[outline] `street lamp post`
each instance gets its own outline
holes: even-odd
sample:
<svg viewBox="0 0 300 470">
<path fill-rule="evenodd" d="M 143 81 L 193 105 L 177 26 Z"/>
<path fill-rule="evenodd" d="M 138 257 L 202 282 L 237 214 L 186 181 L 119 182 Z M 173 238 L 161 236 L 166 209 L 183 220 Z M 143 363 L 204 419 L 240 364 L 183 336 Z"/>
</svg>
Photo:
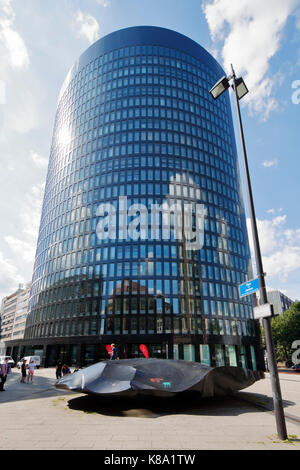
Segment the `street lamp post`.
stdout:
<svg viewBox="0 0 300 470">
<path fill-rule="evenodd" d="M 268 302 L 261 254 L 252 192 L 251 183 L 246 150 L 245 141 L 240 109 L 239 100 L 249 92 L 242 78 L 237 78 L 232 65 L 232 74 L 228 77 L 224 76 L 210 89 L 210 94 L 216 99 L 229 88 L 231 80 L 233 90 L 234 88 L 241 140 L 244 166 L 245 170 L 247 192 L 248 198 L 255 256 L 257 268 L 257 273 L 259 285 L 261 304 L 267 304 Z M 266 342 L 273 398 L 274 409 L 278 435 L 279 438 L 283 440 L 287 439 L 287 433 L 283 408 L 281 392 L 273 340 L 272 336 L 271 321 L 270 317 L 263 318 Z"/>
</svg>

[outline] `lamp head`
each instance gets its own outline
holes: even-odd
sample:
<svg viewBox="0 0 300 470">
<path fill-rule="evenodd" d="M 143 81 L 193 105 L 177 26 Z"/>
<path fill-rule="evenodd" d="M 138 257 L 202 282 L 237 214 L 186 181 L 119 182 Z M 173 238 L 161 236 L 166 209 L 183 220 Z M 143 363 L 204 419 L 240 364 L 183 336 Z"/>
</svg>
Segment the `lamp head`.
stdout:
<svg viewBox="0 0 300 470">
<path fill-rule="evenodd" d="M 209 92 L 214 99 L 216 99 L 224 93 L 229 87 L 229 82 L 226 76 L 223 76 L 210 90 Z"/>
<path fill-rule="evenodd" d="M 243 98 L 248 92 L 249 91 L 242 77 L 235 79 L 235 85 L 237 93 L 238 98 L 239 100 Z"/>
</svg>

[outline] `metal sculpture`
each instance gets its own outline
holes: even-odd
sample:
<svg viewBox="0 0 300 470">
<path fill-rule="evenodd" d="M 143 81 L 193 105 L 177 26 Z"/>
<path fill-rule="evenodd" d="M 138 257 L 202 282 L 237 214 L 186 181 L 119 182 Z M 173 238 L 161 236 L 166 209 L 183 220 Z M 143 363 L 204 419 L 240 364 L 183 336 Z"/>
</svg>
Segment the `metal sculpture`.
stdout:
<svg viewBox="0 0 300 470">
<path fill-rule="evenodd" d="M 171 396 L 185 392 L 197 392 L 200 398 L 226 395 L 245 388 L 251 385 L 256 381 L 264 377 L 264 373 L 260 371 L 254 371 L 238 367 L 227 366 L 214 368 L 200 363 L 180 360 L 154 359 L 138 358 L 140 359 L 128 359 L 113 361 L 103 361 L 80 370 L 57 381 L 55 385 L 57 389 L 81 392 L 87 394 L 103 396 L 133 396 L 138 395 Z"/>
</svg>

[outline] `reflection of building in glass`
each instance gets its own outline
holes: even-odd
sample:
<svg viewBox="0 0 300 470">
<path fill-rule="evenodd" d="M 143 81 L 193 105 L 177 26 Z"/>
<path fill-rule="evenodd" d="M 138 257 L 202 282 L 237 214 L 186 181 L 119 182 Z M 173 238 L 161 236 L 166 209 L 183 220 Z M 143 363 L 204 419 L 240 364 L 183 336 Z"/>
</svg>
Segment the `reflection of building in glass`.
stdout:
<svg viewBox="0 0 300 470">
<path fill-rule="evenodd" d="M 166 332 L 171 334 L 171 323 L 167 324 L 164 330 L 163 319 L 163 313 L 168 312 L 171 316 L 172 312 L 172 306 L 166 302 L 162 294 L 155 295 L 147 290 L 146 286 L 139 283 L 128 278 L 123 280 L 117 284 L 113 292 L 106 303 L 104 315 L 106 319 L 103 323 L 103 329 L 102 334 L 122 334 L 139 334 L 144 334 L 148 333 L 153 334 L 156 332 L 159 334 Z"/>
<path fill-rule="evenodd" d="M 143 343 L 149 347 L 150 356 L 185 358 L 212 364 L 237 364 L 255 368 L 261 364 L 259 341 L 252 318 L 252 297 L 239 298 L 238 285 L 251 277 L 250 258 L 229 98 L 224 95 L 217 102 L 211 98 L 208 91 L 223 72 L 215 60 L 200 46 L 185 36 L 169 30 L 153 27 L 136 27 L 115 32 L 96 42 L 79 59 L 70 72 L 61 92 L 55 122 L 35 264 L 25 339 L 21 346 L 28 352 L 36 344 L 43 348 L 46 364 L 53 364 L 59 355 L 71 361 L 89 362 L 107 357 L 105 345 L 112 342 L 117 343 L 120 357 L 132 357 L 139 354 L 138 344 Z M 127 196 L 127 209 L 134 204 L 142 204 L 150 211 L 153 204 L 161 205 L 167 201 L 180 204 L 192 203 L 191 227 L 196 228 L 198 221 L 195 211 L 196 204 L 203 204 L 206 210 L 204 225 L 204 247 L 198 250 L 189 250 L 185 234 L 180 240 L 174 236 L 175 216 L 171 214 L 171 228 L 169 239 L 163 217 L 159 215 L 158 231 L 154 237 L 143 228 L 142 237 L 133 239 L 117 231 L 125 224 L 134 223 L 135 217 L 126 215 L 126 207 L 122 207 L 121 217 L 115 220 L 116 239 L 99 239 L 99 223 L 102 219 L 96 211 L 100 204 L 111 204 L 117 209 L 119 198 Z"/>
</svg>

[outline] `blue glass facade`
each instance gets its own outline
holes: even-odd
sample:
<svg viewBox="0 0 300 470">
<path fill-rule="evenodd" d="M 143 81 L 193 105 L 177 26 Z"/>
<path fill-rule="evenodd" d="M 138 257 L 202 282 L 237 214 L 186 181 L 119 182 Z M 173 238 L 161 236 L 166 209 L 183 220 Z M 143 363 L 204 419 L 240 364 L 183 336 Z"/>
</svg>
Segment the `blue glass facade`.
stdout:
<svg viewBox="0 0 300 470">
<path fill-rule="evenodd" d="M 152 356 L 188 359 L 216 365 L 229 364 L 255 368 L 260 356 L 259 341 L 252 315 L 252 297 L 239 298 L 238 285 L 251 277 L 250 256 L 229 98 L 226 93 L 215 102 L 207 91 L 224 73 L 218 64 L 200 45 L 176 32 L 156 27 L 135 27 L 115 32 L 99 40 L 84 53 L 70 71 L 61 92 L 56 116 L 35 262 L 28 320 L 26 326 L 25 343 L 42 345 L 51 357 L 66 351 L 67 356 L 86 363 L 105 357 L 105 345 L 112 342 L 118 344 L 120 358 L 137 356 L 139 343 L 146 343 Z M 148 230 L 138 239 L 122 238 L 119 232 L 120 219 L 116 219 L 116 238 L 100 240 L 97 234 L 99 204 L 108 203 L 117 208 L 120 197 L 127 196 L 127 208 L 133 204 L 142 204 L 150 211 L 151 205 L 166 202 L 203 204 L 206 210 L 203 248 L 196 250 L 187 249 L 185 240 L 176 240 L 172 229 L 170 239 L 164 236 L 164 224 L 160 217 L 158 236 L 154 240 Z"/>
</svg>

